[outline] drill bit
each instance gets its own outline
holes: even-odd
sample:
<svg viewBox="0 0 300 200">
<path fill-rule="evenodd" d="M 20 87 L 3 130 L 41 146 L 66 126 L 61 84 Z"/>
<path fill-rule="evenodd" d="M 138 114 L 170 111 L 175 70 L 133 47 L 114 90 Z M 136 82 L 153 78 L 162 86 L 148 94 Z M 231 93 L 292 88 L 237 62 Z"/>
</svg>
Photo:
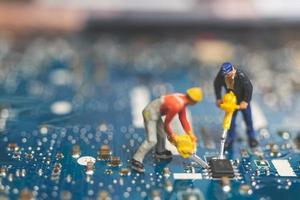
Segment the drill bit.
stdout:
<svg viewBox="0 0 300 200">
<path fill-rule="evenodd" d="M 194 153 L 194 155 L 193 153 L 190 157 L 190 159 L 197 163 L 201 166 L 206 169 L 209 168 L 208 164 L 198 156 Z"/>
</svg>

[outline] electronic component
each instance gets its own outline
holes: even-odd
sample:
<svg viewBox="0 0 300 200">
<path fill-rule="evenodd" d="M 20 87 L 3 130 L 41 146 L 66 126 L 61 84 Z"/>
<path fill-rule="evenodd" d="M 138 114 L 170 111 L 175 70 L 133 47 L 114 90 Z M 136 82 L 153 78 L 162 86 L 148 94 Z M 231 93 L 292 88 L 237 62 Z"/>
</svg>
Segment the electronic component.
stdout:
<svg viewBox="0 0 300 200">
<path fill-rule="evenodd" d="M 78 160 L 77 158 L 77 162 L 78 164 L 86 166 L 88 162 L 90 162 L 95 163 L 96 161 L 97 160 L 93 157 L 89 156 L 84 156 L 80 157 Z"/>
<path fill-rule="evenodd" d="M 239 189 L 239 193 L 242 195 L 251 195 L 253 192 L 250 185 L 249 185 L 244 184 L 240 185 Z"/>
<path fill-rule="evenodd" d="M 18 151 L 19 149 L 18 145 L 15 143 L 9 143 L 7 146 L 7 150 L 10 151 Z"/>
<path fill-rule="evenodd" d="M 185 180 L 198 179 L 202 179 L 202 174 L 200 173 L 174 173 L 173 176 L 175 180 Z"/>
<path fill-rule="evenodd" d="M 110 197 L 108 192 L 106 191 L 100 191 L 97 196 L 97 200 L 111 200 L 111 197 Z"/>
<path fill-rule="evenodd" d="M 230 161 L 225 159 L 211 159 L 209 162 L 210 167 L 212 176 L 214 178 L 220 178 L 224 176 L 226 176 L 230 178 L 233 178 L 234 176 L 234 171 L 232 165 Z"/>
<path fill-rule="evenodd" d="M 51 179 L 54 180 L 58 180 L 61 173 L 61 171 L 62 165 L 59 163 L 55 163 L 53 169 L 52 168 Z"/>
<path fill-rule="evenodd" d="M 119 170 L 119 174 L 122 176 L 127 176 L 131 175 L 131 173 L 130 169 L 126 168 L 122 168 Z"/>
<path fill-rule="evenodd" d="M 26 188 L 24 189 L 20 192 L 20 196 L 19 199 L 22 200 L 29 200 L 33 199 L 33 196 L 32 191 L 30 191 L 30 190 Z"/>
<path fill-rule="evenodd" d="M 151 193 L 151 199 L 154 200 L 161 200 L 161 194 L 159 190 L 153 190 Z"/>
<path fill-rule="evenodd" d="M 265 168 L 264 171 L 265 175 L 268 176 L 270 175 L 270 171 L 269 168 Z"/>
<path fill-rule="evenodd" d="M 116 156 L 112 156 L 108 164 L 109 166 L 116 167 L 121 166 L 120 157 Z"/>
<path fill-rule="evenodd" d="M 267 160 L 254 160 L 254 162 L 259 169 L 264 168 L 269 168 L 270 165 L 269 164 Z"/>
<path fill-rule="evenodd" d="M 80 148 L 80 146 L 78 145 L 74 145 L 72 148 L 72 157 L 75 158 L 79 158 L 81 153 Z"/>
<path fill-rule="evenodd" d="M 231 190 L 230 181 L 228 177 L 226 176 L 222 176 L 224 177 L 221 177 L 220 183 L 223 191 L 225 192 L 229 192 Z"/>
<path fill-rule="evenodd" d="M 168 178 L 170 175 L 170 169 L 166 167 L 165 167 L 162 172 L 164 177 Z"/>
<path fill-rule="evenodd" d="M 0 169 L 0 177 L 5 177 L 6 175 L 6 168 L 2 167 Z"/>
<path fill-rule="evenodd" d="M 32 159 L 33 158 L 33 154 L 31 153 L 25 153 L 25 157 L 28 159 Z"/>
<path fill-rule="evenodd" d="M 92 161 L 88 161 L 86 165 L 85 172 L 87 175 L 91 175 L 94 174 L 94 162 Z"/>
<path fill-rule="evenodd" d="M 171 181 L 169 180 L 165 180 L 164 185 L 164 189 L 169 192 L 171 192 L 173 189 L 173 185 Z"/>
<path fill-rule="evenodd" d="M 280 177 L 281 176 L 285 176 L 289 177 L 289 176 L 293 177 L 297 176 L 296 175 L 291 166 L 288 160 L 272 160 L 272 164 L 273 164 L 276 170 Z"/>
<path fill-rule="evenodd" d="M 99 148 L 98 153 L 98 159 L 101 160 L 109 160 L 111 156 L 111 151 L 109 146 L 107 145 L 103 145 Z"/>
<path fill-rule="evenodd" d="M 65 191 L 61 191 L 60 195 L 60 199 L 63 200 L 71 200 L 72 198 L 72 193 L 68 191 L 64 190 Z"/>
</svg>

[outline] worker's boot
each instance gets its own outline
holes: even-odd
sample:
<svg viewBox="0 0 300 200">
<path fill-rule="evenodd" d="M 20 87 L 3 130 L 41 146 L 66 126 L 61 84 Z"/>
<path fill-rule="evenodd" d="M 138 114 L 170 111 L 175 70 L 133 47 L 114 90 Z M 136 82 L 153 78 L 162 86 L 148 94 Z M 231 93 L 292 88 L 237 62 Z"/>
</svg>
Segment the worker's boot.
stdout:
<svg viewBox="0 0 300 200">
<path fill-rule="evenodd" d="M 249 138 L 248 141 L 250 147 L 253 148 L 254 148 L 258 146 L 258 143 L 256 139 L 254 138 Z"/>
<path fill-rule="evenodd" d="M 166 150 L 162 152 L 156 152 L 155 158 L 156 157 L 157 159 L 161 159 L 168 160 L 172 158 L 172 154 L 171 151 Z"/>
<path fill-rule="evenodd" d="M 133 169 L 138 172 L 141 173 L 145 172 L 144 165 L 140 162 L 134 159 L 131 160 L 131 165 L 132 169 Z"/>
</svg>

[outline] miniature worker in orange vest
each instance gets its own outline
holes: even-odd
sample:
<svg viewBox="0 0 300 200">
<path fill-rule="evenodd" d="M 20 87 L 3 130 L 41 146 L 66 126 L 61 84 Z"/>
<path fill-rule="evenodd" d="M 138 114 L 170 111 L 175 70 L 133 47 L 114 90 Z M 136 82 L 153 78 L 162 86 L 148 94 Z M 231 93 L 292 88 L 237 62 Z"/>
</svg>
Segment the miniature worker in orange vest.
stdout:
<svg viewBox="0 0 300 200">
<path fill-rule="evenodd" d="M 178 93 L 166 95 L 158 98 L 154 100 L 147 105 L 143 111 L 143 115 L 145 128 L 146 132 L 145 140 L 138 149 L 134 155 L 132 161 L 132 168 L 139 172 L 144 172 L 143 160 L 146 154 L 156 145 L 156 157 L 160 159 L 169 159 L 173 157 L 170 151 L 166 150 L 165 145 L 166 137 L 172 144 L 176 143 L 176 134 L 171 130 L 170 123 L 177 113 L 184 130 L 194 143 L 197 139 L 196 137 L 192 132 L 191 127 L 187 119 L 186 114 L 186 106 L 193 105 L 202 100 L 202 92 L 201 88 L 195 87 L 187 90 L 185 94 Z M 165 116 L 164 123 L 161 117 Z"/>
</svg>

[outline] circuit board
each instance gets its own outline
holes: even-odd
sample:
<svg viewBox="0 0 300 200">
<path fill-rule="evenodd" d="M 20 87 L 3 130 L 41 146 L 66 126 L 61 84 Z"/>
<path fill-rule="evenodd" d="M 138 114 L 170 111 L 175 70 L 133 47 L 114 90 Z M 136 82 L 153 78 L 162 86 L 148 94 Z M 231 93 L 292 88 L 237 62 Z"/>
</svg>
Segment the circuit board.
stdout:
<svg viewBox="0 0 300 200">
<path fill-rule="evenodd" d="M 300 199 L 299 137 L 297 136 L 299 111 L 298 80 L 290 78 L 298 75 L 300 71 L 290 67 L 286 73 L 272 64 L 281 54 L 287 61 L 286 47 L 279 47 L 271 52 L 267 44 L 258 51 L 251 50 L 248 37 L 246 44 L 226 35 L 203 41 L 199 35 L 177 36 L 150 37 L 146 36 L 131 37 L 102 35 L 90 37 L 83 35 L 68 37 L 53 36 L 27 39 L 21 46 L 18 42 L 4 36 L 0 39 L 0 86 L 1 90 L 0 103 L 1 107 L 0 118 L 0 199 L 7 199 L 130 199 L 195 199 L 199 200 L 228 199 L 236 200 L 247 199 L 269 200 L 274 199 Z M 233 149 L 225 154 L 228 160 L 227 167 L 221 163 L 213 163 L 214 167 L 205 170 L 191 160 L 181 158 L 169 143 L 168 147 L 174 154 L 171 161 L 162 161 L 154 159 L 154 152 L 147 155 L 144 163 L 146 172 L 141 174 L 133 171 L 130 166 L 132 156 L 144 139 L 144 131 L 142 113 L 144 106 L 157 96 L 173 92 L 184 92 L 188 87 L 201 86 L 204 92 L 204 99 L 201 103 L 189 108 L 189 118 L 192 122 L 193 129 L 198 138 L 197 147 L 197 155 L 208 162 L 219 153 L 222 113 L 215 105 L 212 81 L 223 59 L 229 59 L 242 64 L 242 68 L 249 73 L 254 84 L 253 113 L 259 146 L 256 150 L 248 148 L 243 121 L 238 116 L 238 137 Z M 179 134 L 182 130 L 176 118 L 171 126 Z M 233 174 L 229 177 L 217 176 L 227 170 Z M 218 51 L 212 53 L 209 48 L 213 45 Z M 224 55 L 219 60 L 210 54 Z M 275 76 L 276 70 L 282 73 L 281 77 Z M 268 79 L 273 79 L 275 83 L 270 85 Z M 296 51 L 291 51 L 290 58 Z M 279 83 L 274 80 L 285 80 Z"/>
</svg>

